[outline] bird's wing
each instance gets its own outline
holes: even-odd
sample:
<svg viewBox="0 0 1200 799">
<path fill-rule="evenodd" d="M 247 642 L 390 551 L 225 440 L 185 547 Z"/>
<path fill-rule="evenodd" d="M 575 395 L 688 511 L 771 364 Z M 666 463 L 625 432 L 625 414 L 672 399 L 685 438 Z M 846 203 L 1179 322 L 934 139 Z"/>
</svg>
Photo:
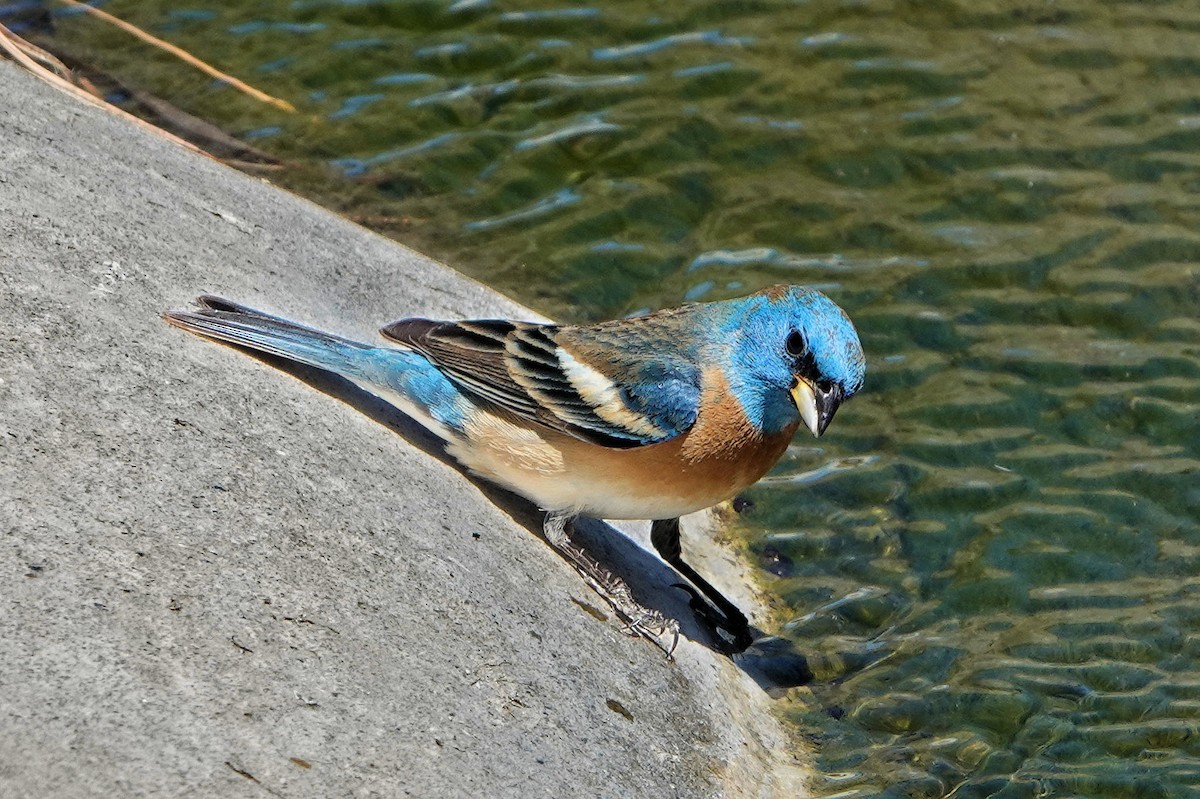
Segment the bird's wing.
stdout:
<svg viewBox="0 0 1200 799">
<path fill-rule="evenodd" d="M 698 409 L 700 375 L 697 367 L 679 353 L 677 339 L 665 350 L 635 335 L 615 335 L 610 325 L 572 328 L 497 320 L 450 322 L 411 319 L 394 322 L 381 330 L 384 336 L 421 352 L 467 394 L 524 419 L 602 446 L 633 447 L 673 438 L 691 427 Z"/>
</svg>

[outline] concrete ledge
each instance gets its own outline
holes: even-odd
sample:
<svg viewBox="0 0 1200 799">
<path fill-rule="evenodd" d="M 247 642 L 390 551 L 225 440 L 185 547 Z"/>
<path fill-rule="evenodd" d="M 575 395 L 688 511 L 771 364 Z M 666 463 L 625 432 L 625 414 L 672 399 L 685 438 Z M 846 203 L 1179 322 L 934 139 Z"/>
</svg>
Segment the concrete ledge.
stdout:
<svg viewBox="0 0 1200 799">
<path fill-rule="evenodd" d="M 286 193 L 170 144 L 105 111 L 84 105 L 0 61 L 0 568 L 0 795 L 7 797 L 157 796 L 612 797 L 797 796 L 802 773 L 767 713 L 764 693 L 734 664 L 689 641 L 681 642 L 675 663 L 586 610 L 600 604 L 571 569 L 525 527 L 538 522 L 530 509 L 469 481 L 406 421 L 309 373 L 295 379 L 245 355 L 169 329 L 158 314 L 207 290 L 342 333 L 370 339 L 381 322 L 412 313 L 446 317 L 529 314 L 497 294 L 429 260 Z M 647 586 L 662 577 L 655 558 L 615 542 Z"/>
</svg>

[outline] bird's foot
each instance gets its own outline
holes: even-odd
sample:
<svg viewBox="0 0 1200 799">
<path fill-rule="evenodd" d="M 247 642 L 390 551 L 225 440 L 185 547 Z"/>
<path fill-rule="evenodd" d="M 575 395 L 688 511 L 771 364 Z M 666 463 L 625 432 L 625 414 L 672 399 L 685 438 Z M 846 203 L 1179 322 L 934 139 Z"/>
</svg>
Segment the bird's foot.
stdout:
<svg viewBox="0 0 1200 799">
<path fill-rule="evenodd" d="M 648 641 L 661 650 L 668 660 L 672 660 L 674 651 L 678 643 L 680 631 L 678 622 L 653 609 L 647 608 L 631 600 L 627 603 L 618 605 L 606 596 L 606 601 L 623 623 L 622 632 L 632 637 L 639 637 Z"/>
<path fill-rule="evenodd" d="M 752 644 L 753 638 L 747 617 L 731 605 L 724 611 L 709 603 L 693 586 L 683 583 L 675 583 L 674 587 L 680 588 L 690 595 L 689 606 L 703 626 L 709 631 L 716 649 L 729 656 L 743 652 Z"/>
<path fill-rule="evenodd" d="M 670 659 L 677 644 L 679 635 L 678 622 L 665 616 L 658 611 L 644 606 L 635 600 L 628 586 L 622 579 L 603 567 L 587 553 L 570 541 L 558 548 L 588 584 L 610 607 L 621 623 L 623 632 L 633 637 L 641 637 L 658 647 Z"/>
<path fill-rule="evenodd" d="M 655 645 L 671 660 L 680 633 L 678 622 L 637 602 L 625 581 L 607 569 L 572 540 L 568 531 L 569 519 L 553 514 L 547 517 L 544 527 L 547 540 L 570 563 L 586 582 L 610 607 L 621 623 L 623 632 L 632 637 L 640 637 Z"/>
<path fill-rule="evenodd" d="M 674 585 L 689 593 L 689 605 L 699 620 L 709 631 L 716 649 L 727 655 L 737 654 L 748 648 L 754 639 L 747 618 L 738 608 L 682 559 L 680 535 L 680 520 L 676 518 L 653 520 L 651 528 L 651 542 L 660 555 L 680 573 L 690 584 L 678 583 Z"/>
</svg>

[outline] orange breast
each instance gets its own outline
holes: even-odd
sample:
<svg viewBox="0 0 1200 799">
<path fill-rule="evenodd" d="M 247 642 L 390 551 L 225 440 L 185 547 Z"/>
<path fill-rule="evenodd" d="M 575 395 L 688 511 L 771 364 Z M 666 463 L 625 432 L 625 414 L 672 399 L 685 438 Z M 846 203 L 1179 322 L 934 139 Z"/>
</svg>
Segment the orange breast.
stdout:
<svg viewBox="0 0 1200 799">
<path fill-rule="evenodd" d="M 756 481 L 775 464 L 786 449 L 799 422 L 778 433 L 764 436 L 751 424 L 720 373 L 713 369 L 703 375 L 702 403 L 692 428 L 683 435 L 660 443 L 626 449 L 604 448 L 547 428 L 480 410 L 469 417 L 464 438 L 449 442 L 449 451 L 472 471 L 530 499 L 544 509 L 571 511 L 612 519 L 666 519 L 701 510 L 729 498 Z"/>
<path fill-rule="evenodd" d="M 702 509 L 729 498 L 761 478 L 783 455 L 799 422 L 774 435 L 763 435 L 751 424 L 721 374 L 714 369 L 704 375 L 703 401 L 694 426 L 682 436 L 657 444 L 623 450 L 599 448 L 568 437 L 554 443 L 563 455 L 564 476 L 583 479 L 603 490 L 604 497 L 594 496 L 592 491 L 579 492 L 590 496 L 584 511 L 612 518 L 669 518 Z"/>
</svg>

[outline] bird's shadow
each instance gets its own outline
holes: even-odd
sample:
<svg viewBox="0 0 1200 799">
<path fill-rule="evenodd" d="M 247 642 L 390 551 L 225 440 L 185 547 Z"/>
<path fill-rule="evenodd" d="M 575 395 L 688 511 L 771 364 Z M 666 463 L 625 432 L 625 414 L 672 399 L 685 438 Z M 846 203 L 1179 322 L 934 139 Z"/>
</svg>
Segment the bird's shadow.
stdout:
<svg viewBox="0 0 1200 799">
<path fill-rule="evenodd" d="M 624 581 L 640 605 L 678 622 L 680 635 L 717 653 L 726 654 L 715 633 L 700 621 L 689 604 L 692 596 L 675 585 L 686 581 L 661 558 L 603 520 L 581 517 L 574 522 L 574 538 L 601 566 Z M 440 439 L 389 403 L 332 372 L 236 345 L 227 345 L 292 376 L 311 387 L 342 402 L 395 433 L 425 453 L 454 468 L 479 489 L 487 499 L 536 536 L 546 541 L 543 531 L 544 512 L 525 499 L 466 471 L 445 449 Z M 766 690 L 773 691 L 809 683 L 813 678 L 805 657 L 778 644 L 779 640 L 765 635 L 752 625 L 751 631 L 756 641 L 744 652 L 734 654 L 730 659 Z M 575 598 L 576 603 L 596 616 L 597 605 Z"/>
</svg>

